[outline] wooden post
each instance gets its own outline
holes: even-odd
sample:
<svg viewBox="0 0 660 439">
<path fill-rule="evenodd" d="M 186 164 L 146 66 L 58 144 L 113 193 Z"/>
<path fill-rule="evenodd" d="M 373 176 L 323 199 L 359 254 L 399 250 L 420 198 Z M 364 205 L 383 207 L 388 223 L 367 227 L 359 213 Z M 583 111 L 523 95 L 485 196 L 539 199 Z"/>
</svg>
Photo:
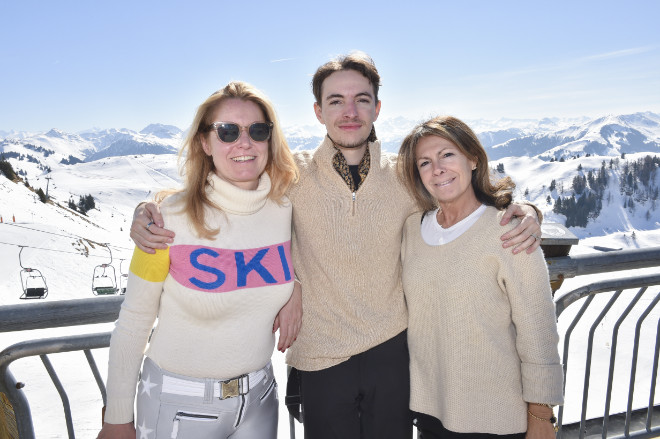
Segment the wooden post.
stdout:
<svg viewBox="0 0 660 439">
<path fill-rule="evenodd" d="M 543 223 L 541 227 L 542 230 L 541 245 L 545 258 L 565 256 L 569 254 L 572 245 L 578 244 L 579 240 L 571 231 L 561 224 L 557 223 Z M 553 293 L 560 288 L 563 282 L 562 278 L 550 282 Z"/>
</svg>

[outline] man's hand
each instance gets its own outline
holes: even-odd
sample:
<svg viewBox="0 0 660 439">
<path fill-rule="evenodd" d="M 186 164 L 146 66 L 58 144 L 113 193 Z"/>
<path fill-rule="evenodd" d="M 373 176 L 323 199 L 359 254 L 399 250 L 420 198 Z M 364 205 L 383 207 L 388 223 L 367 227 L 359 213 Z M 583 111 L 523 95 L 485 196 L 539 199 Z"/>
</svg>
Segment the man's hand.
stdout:
<svg viewBox="0 0 660 439">
<path fill-rule="evenodd" d="M 174 232 L 164 228 L 163 218 L 160 212 L 159 205 L 154 202 L 147 203 L 142 203 L 135 209 L 134 216 L 130 231 L 130 236 L 138 247 L 143 251 L 151 254 L 155 253 L 155 249 L 167 249 L 167 243 L 173 243 Z"/>
<path fill-rule="evenodd" d="M 112 424 L 104 423 L 102 429 L 98 434 L 97 439 L 136 439 L 136 431 L 132 422 L 131 423 L 121 424 Z"/>
<path fill-rule="evenodd" d="M 521 218 L 521 222 L 517 226 L 507 233 L 501 236 L 504 248 L 513 247 L 513 253 L 517 254 L 524 250 L 529 254 L 533 252 L 540 246 L 541 240 L 541 229 L 536 211 L 531 205 L 521 205 L 511 203 L 503 216 L 500 224 L 503 226 L 509 223 L 514 216 Z"/>
<path fill-rule="evenodd" d="M 280 329 L 279 343 L 277 347 L 278 351 L 283 352 L 291 346 L 295 340 L 300 330 L 302 322 L 302 288 L 299 282 L 295 280 L 293 291 L 289 300 L 280 310 L 274 321 L 273 328 L 273 333 Z"/>
</svg>

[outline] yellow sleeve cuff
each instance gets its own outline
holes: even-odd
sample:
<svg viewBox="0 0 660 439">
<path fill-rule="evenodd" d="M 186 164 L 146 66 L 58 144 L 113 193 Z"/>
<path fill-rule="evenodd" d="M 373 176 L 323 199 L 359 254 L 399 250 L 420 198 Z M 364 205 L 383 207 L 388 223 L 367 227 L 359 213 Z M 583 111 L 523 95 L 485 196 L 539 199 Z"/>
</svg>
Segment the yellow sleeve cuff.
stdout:
<svg viewBox="0 0 660 439">
<path fill-rule="evenodd" d="M 156 249 L 156 254 L 150 254 L 143 251 L 136 247 L 130 265 L 130 271 L 135 275 L 145 280 L 152 282 L 163 282 L 167 276 L 170 264 L 169 249 Z"/>
</svg>

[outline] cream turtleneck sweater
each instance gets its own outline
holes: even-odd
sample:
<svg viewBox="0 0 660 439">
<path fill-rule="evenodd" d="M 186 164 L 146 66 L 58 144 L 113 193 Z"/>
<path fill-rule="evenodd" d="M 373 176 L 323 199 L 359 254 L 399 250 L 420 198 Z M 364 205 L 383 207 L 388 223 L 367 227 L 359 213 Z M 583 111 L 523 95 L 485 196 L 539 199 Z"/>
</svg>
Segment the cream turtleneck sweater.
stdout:
<svg viewBox="0 0 660 439">
<path fill-rule="evenodd" d="M 271 185 L 268 175 L 264 172 L 255 191 L 242 190 L 210 173 L 209 198 L 223 210 L 206 209 L 207 224 L 221 229 L 214 239 L 209 240 L 197 237 L 182 209 L 180 193 L 169 197 L 160 205 L 165 222 L 177 235 L 167 250 L 159 250 L 155 255 L 147 254 L 136 248 L 131 263 L 126 295 L 111 340 L 107 389 L 108 394 L 105 421 L 109 423 L 126 423 L 132 420 L 137 377 L 149 334 L 157 316 L 158 321 L 145 354 L 160 367 L 174 373 L 200 378 L 228 379 L 259 369 L 269 362 L 274 347 L 273 322 L 278 312 L 291 295 L 294 277 L 290 251 L 291 229 L 291 205 L 286 199 L 281 206 L 267 198 Z"/>
</svg>

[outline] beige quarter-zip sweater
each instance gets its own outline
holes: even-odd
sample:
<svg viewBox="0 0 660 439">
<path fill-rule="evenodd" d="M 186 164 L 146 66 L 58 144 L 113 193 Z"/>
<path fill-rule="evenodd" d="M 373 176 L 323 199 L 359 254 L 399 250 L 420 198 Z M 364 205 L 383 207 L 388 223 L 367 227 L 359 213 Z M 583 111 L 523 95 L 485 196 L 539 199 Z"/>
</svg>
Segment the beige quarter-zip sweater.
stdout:
<svg viewBox="0 0 660 439">
<path fill-rule="evenodd" d="M 371 162 L 369 172 L 357 191 L 353 192 L 333 167 L 332 158 L 337 151 L 327 137 L 316 150 L 297 153 L 296 157 L 300 172 L 300 180 L 288 193 L 293 205 L 293 224 L 292 255 L 297 277 L 302 282 L 303 324 L 296 341 L 288 351 L 287 363 L 301 370 L 310 371 L 325 369 L 345 361 L 352 356 L 366 351 L 394 337 L 407 328 L 407 312 L 401 282 L 400 250 L 403 224 L 408 216 L 416 210 L 412 199 L 396 176 L 396 155 L 382 154 L 379 140 L 368 145 Z"/>
</svg>

